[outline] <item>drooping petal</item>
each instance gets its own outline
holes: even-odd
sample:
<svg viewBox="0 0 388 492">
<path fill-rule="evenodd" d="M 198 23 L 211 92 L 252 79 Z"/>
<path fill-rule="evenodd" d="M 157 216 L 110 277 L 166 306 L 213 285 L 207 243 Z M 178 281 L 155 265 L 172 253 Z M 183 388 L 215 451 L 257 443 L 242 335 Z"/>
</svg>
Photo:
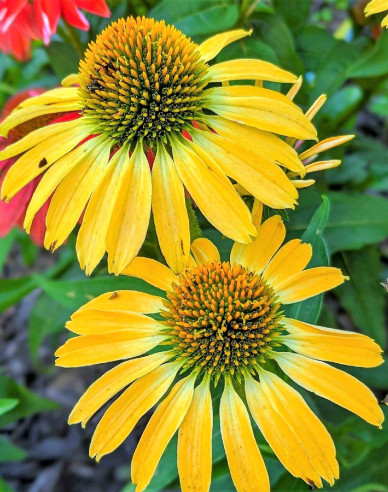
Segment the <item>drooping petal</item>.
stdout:
<svg viewBox="0 0 388 492">
<path fill-rule="evenodd" d="M 166 363 L 137 380 L 110 406 L 101 419 L 95 430 L 90 447 L 90 457 L 96 457 L 97 462 L 105 455 L 115 450 L 127 437 L 131 432 L 138 421 L 149 409 L 153 407 L 169 388 L 180 366 L 175 363 Z"/>
<path fill-rule="evenodd" d="M 362 383 L 352 376 L 325 363 L 308 358 L 298 354 L 281 352 L 275 352 L 274 357 L 282 370 L 292 379 L 298 384 L 308 390 L 345 408 L 359 416 L 371 424 L 375 425 L 380 427 L 384 419 L 384 415 L 373 393 Z"/>
<path fill-rule="evenodd" d="M 284 240 L 286 231 L 284 224 L 280 216 L 276 215 L 266 220 L 258 229 L 256 238 L 251 244 L 245 245 L 235 243 L 232 248 L 230 259 L 232 263 L 237 263 L 249 268 L 260 275 L 272 257 L 276 252 Z"/>
<path fill-rule="evenodd" d="M 79 400 L 73 409 L 69 417 L 68 424 L 82 423 L 82 427 L 85 427 L 90 418 L 108 401 L 116 394 L 135 380 L 154 370 L 162 364 L 168 361 L 170 355 L 166 352 L 161 352 L 149 355 L 144 357 L 126 361 L 113 368 L 105 373 L 90 386 Z"/>
<path fill-rule="evenodd" d="M 140 278 L 162 290 L 167 291 L 172 289 L 172 283 L 177 282 L 177 277 L 169 268 L 158 261 L 149 258 L 141 257 L 136 257 L 124 271 L 123 269 L 122 275 L 134 276 Z"/>
<path fill-rule="evenodd" d="M 103 178 L 107 169 L 107 164 L 109 160 L 110 150 L 110 145 L 101 137 L 95 138 L 95 145 L 91 148 L 89 153 L 67 174 L 58 186 L 51 200 L 46 219 L 46 225 L 47 229 L 45 237 L 45 247 L 53 252 L 66 240 L 73 229 L 77 224 L 94 189 Z"/>
<path fill-rule="evenodd" d="M 250 235 L 255 235 L 256 231 L 251 221 L 249 210 L 236 191 L 228 186 L 213 172 L 208 168 L 201 158 L 182 141 L 173 140 L 172 145 L 175 164 L 179 175 L 188 191 L 193 199 L 207 219 L 219 230 L 228 237 L 241 242 L 250 242 Z"/>
<path fill-rule="evenodd" d="M 110 272 L 117 275 L 125 269 L 137 254 L 144 241 L 147 232 L 151 210 L 151 198 L 152 194 L 151 187 L 151 175 L 148 162 L 142 148 L 142 144 L 138 143 L 131 157 L 126 174 L 123 179 L 123 181 L 110 222 L 107 234 L 108 268 Z"/>
<path fill-rule="evenodd" d="M 308 324 L 297 320 L 289 319 L 282 319 L 289 333 L 290 334 L 282 338 L 282 342 L 297 353 L 313 358 L 341 364 L 363 367 L 375 367 L 383 363 L 382 350 L 372 339 L 362 334 L 341 330 L 337 330 Z"/>
<path fill-rule="evenodd" d="M 0 125 L 0 136 L 7 137 L 10 130 L 21 124 L 34 118 L 48 114 L 52 114 L 56 113 L 65 112 L 77 111 L 82 109 L 82 104 L 80 100 L 74 100 L 62 103 L 47 105 L 40 105 L 23 108 L 12 112 Z"/>
<path fill-rule="evenodd" d="M 18 108 L 25 108 L 35 106 L 65 103 L 63 102 L 77 101 L 79 97 L 78 93 L 79 89 L 76 87 L 69 87 L 65 88 L 64 87 L 60 88 L 57 88 L 50 90 L 38 95 L 26 99 L 19 104 Z M 20 109 L 16 109 L 17 112 Z"/>
<path fill-rule="evenodd" d="M 310 148 L 305 151 L 300 155 L 300 160 L 304 160 L 325 151 L 341 145 L 353 139 L 356 135 L 344 135 L 342 136 L 330 137 L 319 142 Z"/>
<path fill-rule="evenodd" d="M 212 467 L 212 430 L 213 424 L 212 401 L 208 380 L 204 379 L 202 383 L 195 389 L 191 404 L 179 429 L 178 440 L 178 467 L 181 486 L 183 492 L 208 492 L 210 487 Z"/>
<path fill-rule="evenodd" d="M 220 82 L 234 80 L 259 80 L 286 83 L 294 83 L 297 79 L 296 75 L 284 70 L 273 64 L 262 60 L 252 59 L 238 59 L 234 60 L 230 60 L 210 66 L 209 74 L 213 82 Z"/>
<path fill-rule="evenodd" d="M 302 271 L 308 264 L 312 256 L 312 249 L 311 244 L 303 243 L 298 239 L 294 239 L 282 246 L 269 262 L 263 273 L 263 278 L 267 280 L 275 289 L 280 284 L 297 273 Z"/>
<path fill-rule="evenodd" d="M 121 331 L 92 335 L 84 335 L 76 337 L 70 339 L 56 351 L 55 355 L 57 356 L 56 365 L 63 367 L 80 367 L 136 357 L 145 353 L 156 346 L 166 338 L 160 335 L 147 336 L 142 334 L 138 335 L 131 330 L 119 330 Z"/>
<path fill-rule="evenodd" d="M 143 491 L 148 485 L 154 473 L 162 455 L 167 445 L 177 430 L 185 416 L 190 406 L 193 397 L 195 377 L 191 375 L 175 384 L 168 396 L 162 401 L 151 418 L 139 441 L 132 459 L 131 468 L 131 472 L 132 482 L 137 484 L 136 490 L 139 492 Z M 202 432 L 198 428 L 197 432 Z"/>
<path fill-rule="evenodd" d="M 310 409 L 300 394 L 274 374 L 260 370 L 260 384 L 249 376 L 245 380 L 245 390 L 250 411 L 265 438 L 281 462 L 291 474 L 302 479 L 311 486 L 322 487 L 321 476 L 332 485 L 339 473 L 334 444 L 329 434 L 322 423 Z"/>
<path fill-rule="evenodd" d="M 158 322 L 151 317 L 138 313 L 127 311 L 106 311 L 98 309 L 81 309 L 73 314 L 70 321 L 66 322 L 66 328 L 79 335 L 92 335 L 103 334 L 116 331 L 124 330 L 132 333 L 134 337 L 151 336 L 158 334 L 160 326 Z"/>
<path fill-rule="evenodd" d="M 22 155 L 11 168 L 7 174 L 2 187 L 2 199 L 6 201 L 11 198 L 28 183 L 45 171 L 56 161 L 73 149 L 88 135 L 89 131 L 85 126 L 78 127 L 73 126 L 65 131 L 54 134 Z"/>
<path fill-rule="evenodd" d="M 253 196 L 267 205 L 273 208 L 294 208 L 298 194 L 294 186 L 291 184 L 289 179 L 279 166 L 265 158 L 258 159 L 256 154 L 251 153 L 243 147 L 242 143 L 235 142 L 210 132 L 200 132 L 198 131 L 193 134 L 194 140 L 211 154 L 225 174 L 239 183 Z"/>
<path fill-rule="evenodd" d="M 123 181 L 125 175 L 127 171 L 130 159 L 127 147 L 123 147 L 115 153 L 110 160 L 104 176 L 94 191 L 87 205 L 79 232 L 77 238 L 76 248 L 79 261 L 81 268 L 85 269 L 85 272 L 88 276 L 98 264 L 104 255 L 107 249 L 107 235 L 110 222 Z"/>
<path fill-rule="evenodd" d="M 282 94 L 273 90 L 250 86 L 237 86 L 231 86 L 217 87 L 206 90 L 206 99 L 204 99 L 204 107 L 213 111 L 217 114 L 228 119 L 263 130 L 286 136 L 307 140 L 311 139 L 316 140 L 317 136 L 315 128 L 298 106 L 295 105 L 289 98 Z"/>
<path fill-rule="evenodd" d="M 259 158 L 264 157 L 283 166 L 292 171 L 297 172 L 302 175 L 305 173 L 303 164 L 300 160 L 296 151 L 282 139 L 271 133 L 267 132 L 216 116 L 212 117 L 207 116 L 206 121 L 216 132 L 234 142 L 239 141 L 244 142 L 244 146 L 248 151 L 253 153 Z"/>
<path fill-rule="evenodd" d="M 209 239 L 205 238 L 198 238 L 192 243 L 191 248 L 197 263 L 197 264 L 201 264 L 209 262 L 213 262 L 220 261 L 220 254 L 217 248 Z"/>
<path fill-rule="evenodd" d="M 146 314 L 158 313 L 163 307 L 162 298 L 157 296 L 148 294 L 143 292 L 124 290 L 118 290 L 120 291 L 109 292 L 99 296 L 90 301 L 79 309 L 76 313 L 83 310 L 93 309 L 97 309 L 109 311 L 128 311 Z"/>
<path fill-rule="evenodd" d="M 174 162 L 164 147 L 159 145 L 156 155 L 152 170 L 152 208 L 158 240 L 163 254 L 170 268 L 176 273 L 180 273 L 187 265 L 190 249 L 190 230 L 185 201 L 185 193 L 183 185 L 175 167 Z"/>
<path fill-rule="evenodd" d="M 249 492 L 268 492 L 270 489 L 269 480 L 266 468 L 254 437 L 248 413 L 243 402 L 232 387 L 232 383 L 229 381 L 225 383 L 225 388 L 220 403 L 220 421 L 222 438 L 225 449 L 229 467 L 233 482 L 238 491 Z"/>
<path fill-rule="evenodd" d="M 215 35 L 205 41 L 199 46 L 199 50 L 202 58 L 206 61 L 208 61 L 216 57 L 219 52 L 225 47 L 231 43 L 247 36 L 251 36 L 252 30 L 248 31 L 241 29 L 237 29 L 230 31 L 226 32 Z"/>
<path fill-rule="evenodd" d="M 279 301 L 285 304 L 295 303 L 314 296 L 334 288 L 343 283 L 346 278 L 342 275 L 341 270 L 333 267 L 315 267 L 295 274 L 277 285 L 277 292 L 279 296 Z"/>
</svg>

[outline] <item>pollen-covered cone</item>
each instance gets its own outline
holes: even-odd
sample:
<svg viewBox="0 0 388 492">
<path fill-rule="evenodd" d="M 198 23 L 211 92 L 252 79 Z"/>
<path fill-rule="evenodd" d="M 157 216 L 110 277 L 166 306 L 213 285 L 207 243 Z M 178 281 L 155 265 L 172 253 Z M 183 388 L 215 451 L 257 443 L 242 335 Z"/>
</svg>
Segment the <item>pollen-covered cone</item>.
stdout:
<svg viewBox="0 0 388 492">
<path fill-rule="evenodd" d="M 53 195 L 47 217 L 46 247 L 54 250 L 62 244 L 84 212 L 83 222 L 78 235 L 77 250 L 81 266 L 90 274 L 107 251 L 109 271 L 119 275 L 137 254 L 145 238 L 152 209 L 157 234 L 162 252 L 174 272 L 179 274 L 187 263 L 190 247 L 189 224 L 185 200 L 190 197 L 213 226 L 236 242 L 249 243 L 256 233 L 247 207 L 234 188 L 231 179 L 245 188 L 260 201 L 275 209 L 294 208 L 299 194 L 284 170 L 290 170 L 303 175 L 304 169 L 296 153 L 279 135 L 302 139 L 316 139 L 315 129 L 303 112 L 284 94 L 255 85 L 242 85 L 241 81 L 269 81 L 289 84 L 297 81 L 294 75 L 267 62 L 251 59 L 241 59 L 210 65 L 210 61 L 228 44 L 251 33 L 239 30 L 218 34 L 198 46 L 173 26 L 151 19 L 130 17 L 110 24 L 90 45 L 80 66 L 79 74 L 66 78 L 63 87 L 24 102 L 0 126 L 1 135 L 6 135 L 15 126 L 39 115 L 80 110 L 79 120 L 41 129 L 0 153 L 2 159 L 22 154 L 6 176 L 2 189 L 2 199 L 9 200 L 26 184 L 46 170 L 45 174 L 31 200 L 24 223 L 28 232 L 35 213 L 48 196 Z M 152 167 L 145 156 L 152 154 L 154 158 Z"/>
<path fill-rule="evenodd" d="M 365 13 L 367 17 L 368 16 L 388 11 L 388 0 L 372 0 L 366 5 L 365 9 Z M 382 27 L 388 27 L 388 15 L 387 15 L 383 18 L 382 23 L 381 22 Z"/>
<path fill-rule="evenodd" d="M 382 363 L 381 350 L 373 340 L 361 334 L 321 327 L 284 317 L 283 306 L 306 299 L 336 287 L 345 280 L 340 270 L 330 267 L 306 268 L 312 256 L 311 246 L 295 239 L 283 244 L 286 229 L 279 216 L 273 216 L 260 225 L 260 206 L 254 219 L 259 225 L 256 240 L 248 245 L 235 243 L 228 261 L 222 261 L 216 246 L 204 238 L 193 241 L 188 267 L 179 275 L 155 260 L 137 257 L 123 274 L 139 277 L 150 284 L 148 292 L 124 291 L 110 292 L 94 299 L 73 314 L 66 327 L 78 336 L 70 338 L 56 353 L 58 366 L 76 367 L 122 360 L 90 386 L 71 412 L 68 423 L 85 425 L 98 410 L 116 395 L 120 394 L 105 411 L 95 430 L 90 447 L 90 456 L 98 460 L 118 447 L 132 431 L 140 418 L 160 401 L 141 438 L 132 459 L 132 480 L 138 492 L 146 489 L 165 449 L 174 434 L 178 431 L 178 468 L 182 491 L 208 492 L 211 483 L 213 410 L 212 392 L 218 384 L 223 390 L 219 408 L 221 433 L 231 475 L 237 490 L 247 492 L 268 491 L 270 486 L 266 469 L 253 433 L 251 417 L 285 468 L 311 486 L 322 487 L 323 479 L 332 485 L 339 475 L 334 444 L 327 430 L 297 391 L 272 372 L 274 360 L 287 376 L 300 386 L 336 403 L 376 426 L 382 426 L 383 414 L 372 392 L 355 378 L 323 361 L 352 366 L 373 367 Z"/>
</svg>

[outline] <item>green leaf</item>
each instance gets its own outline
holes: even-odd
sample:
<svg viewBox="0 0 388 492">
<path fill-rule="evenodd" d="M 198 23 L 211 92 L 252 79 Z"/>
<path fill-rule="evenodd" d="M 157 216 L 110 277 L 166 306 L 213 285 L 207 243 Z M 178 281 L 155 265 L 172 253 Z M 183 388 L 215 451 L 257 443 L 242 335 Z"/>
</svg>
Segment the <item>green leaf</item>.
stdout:
<svg viewBox="0 0 388 492">
<path fill-rule="evenodd" d="M 19 401 L 18 405 L 0 417 L 0 428 L 19 419 L 36 413 L 54 410 L 58 408 L 57 403 L 37 395 L 28 390 L 27 388 L 17 383 L 11 379 L 0 375 L 0 398 L 15 399 Z"/>
<path fill-rule="evenodd" d="M 0 239 L 0 272 L 3 268 L 4 264 L 6 261 L 10 250 L 15 239 L 16 235 L 15 229 L 8 234 L 4 237 Z"/>
<path fill-rule="evenodd" d="M 234 26 L 238 19 L 239 13 L 237 5 L 231 0 L 187 0 L 183 1 L 169 0 L 162 0 L 149 12 L 149 16 L 159 20 L 163 19 L 168 23 L 174 24 L 176 28 L 181 30 L 186 34 L 191 36 L 211 34 L 216 32 L 230 29 Z"/>
<path fill-rule="evenodd" d="M 63 78 L 72 73 L 78 73 L 79 56 L 73 46 L 61 42 L 55 41 L 51 41 L 49 46 L 45 47 L 50 61 L 50 64 L 55 73 L 61 78 Z"/>
<path fill-rule="evenodd" d="M 301 59 L 307 72 L 315 72 L 323 62 L 328 52 L 337 42 L 329 32 L 324 29 L 311 25 L 306 25 L 303 29 L 299 30 L 296 34 L 295 42 L 296 46 L 296 53 Z"/>
<path fill-rule="evenodd" d="M 23 231 L 18 231 L 17 237 L 16 239 L 19 245 L 22 254 L 23 260 L 26 266 L 31 266 L 34 262 L 39 252 L 38 246 L 33 242 L 30 236 Z"/>
<path fill-rule="evenodd" d="M 0 436 L 0 463 L 23 460 L 25 458 L 26 454 L 24 450 L 17 446 Z"/>
<path fill-rule="evenodd" d="M 44 293 L 39 296 L 30 313 L 28 329 L 28 345 L 32 362 L 41 370 L 45 369 L 39 365 L 38 353 L 43 340 L 49 335 L 60 333 L 64 330 L 65 323 L 68 321 L 73 311 L 73 309 L 64 306 L 56 301 L 46 294 Z"/>
<path fill-rule="evenodd" d="M 273 63 L 279 64 L 278 57 L 272 47 L 262 41 L 253 33 L 252 35 L 241 39 L 232 43 L 224 48 L 217 57 L 217 62 L 225 61 L 238 58 L 252 58 L 259 59 Z"/>
<path fill-rule="evenodd" d="M 319 266 L 327 266 L 329 263 L 329 257 L 326 244 L 323 238 L 323 233 L 329 218 L 330 204 L 327 196 L 322 196 L 322 203 L 314 214 L 307 229 L 302 236 L 303 242 L 310 243 L 313 250 L 313 255 L 308 268 Z M 314 297 L 287 307 L 286 312 L 287 316 L 309 323 L 317 323 L 322 306 L 323 298 L 323 294 Z"/>
<path fill-rule="evenodd" d="M 369 51 L 360 57 L 348 67 L 347 76 L 356 78 L 361 77 L 375 77 L 385 75 L 388 73 L 388 66 L 387 62 L 388 54 L 388 32 L 383 30 L 377 41 Z"/>
<path fill-rule="evenodd" d="M 0 279 L 0 312 L 15 304 L 16 303 L 32 291 L 37 285 L 33 276 L 27 276 L 13 279 Z"/>
<path fill-rule="evenodd" d="M 18 399 L 2 398 L 0 400 L 0 416 L 6 413 L 14 408 L 18 403 Z"/>
<path fill-rule="evenodd" d="M 370 246 L 356 251 L 347 251 L 338 256 L 336 264 L 350 279 L 339 287 L 336 291 L 342 305 L 346 309 L 358 328 L 365 334 L 373 338 L 380 346 L 385 347 L 386 338 L 385 329 L 385 301 L 386 293 L 380 284 L 382 267 L 378 252 L 375 246 Z"/>
<path fill-rule="evenodd" d="M 334 192 L 328 192 L 327 196 L 331 205 L 329 217 L 325 230 L 324 236 L 330 252 L 359 249 L 365 246 L 379 242 L 388 236 L 388 200 L 380 196 Z M 291 237 L 299 237 L 306 229 L 320 201 L 320 196 L 315 190 L 302 190 L 300 197 L 300 206 L 291 214 L 287 229 Z"/>
<path fill-rule="evenodd" d="M 96 297 L 107 292 L 118 290 L 134 290 L 141 291 L 156 295 L 163 295 L 163 291 L 154 287 L 142 280 L 134 277 L 129 277 L 99 276 L 101 277 L 88 278 L 81 280 L 67 281 L 55 280 L 51 280 L 41 277 L 39 279 L 39 285 L 47 295 L 54 299 L 62 305 L 73 309 L 77 309 L 87 302 Z"/>
<path fill-rule="evenodd" d="M 7 483 L 0 477 L 0 491 L 3 492 L 16 492 L 10 487 L 9 487 Z"/>
<path fill-rule="evenodd" d="M 261 13 L 251 17 L 252 22 L 255 27 L 255 31 L 258 36 L 275 51 L 281 67 L 285 69 L 289 70 L 295 74 L 299 75 L 304 73 L 304 68 L 302 63 L 298 56 L 296 55 L 293 37 L 286 23 L 282 21 L 279 17 L 265 13 Z"/>
<path fill-rule="evenodd" d="M 308 17 L 312 4 L 312 0 L 293 0 L 291 3 L 290 0 L 274 0 L 274 6 L 276 11 L 283 19 L 288 25 L 291 29 L 295 30 L 304 25 Z"/>
</svg>

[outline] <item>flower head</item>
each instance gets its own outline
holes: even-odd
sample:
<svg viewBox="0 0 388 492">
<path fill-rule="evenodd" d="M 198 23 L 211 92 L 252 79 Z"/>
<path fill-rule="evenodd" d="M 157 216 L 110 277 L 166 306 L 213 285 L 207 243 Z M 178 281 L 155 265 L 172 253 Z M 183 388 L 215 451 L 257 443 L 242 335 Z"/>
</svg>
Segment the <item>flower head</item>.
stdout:
<svg viewBox="0 0 388 492">
<path fill-rule="evenodd" d="M 27 0 L 2 0 L 0 7 L 0 50 L 6 53 L 10 53 L 20 60 L 29 59 L 32 40 L 42 39 L 48 45 L 52 35 L 56 33 L 58 23 L 61 17 L 71 25 L 83 30 L 89 30 L 89 22 L 79 9 L 101 16 L 109 17 L 110 12 L 104 0 L 35 0 L 31 2 Z"/>
<path fill-rule="evenodd" d="M 8 173 L 2 188 L 2 199 L 8 200 L 23 186 L 43 172 L 47 171 L 30 203 L 24 224 L 28 231 L 37 208 L 54 192 L 47 217 L 46 247 L 54 250 L 63 243 L 85 210 L 85 215 L 77 240 L 79 263 L 90 274 L 107 250 L 109 271 L 119 274 L 137 254 L 146 236 L 152 206 L 156 230 L 161 249 L 168 263 L 176 273 L 181 272 L 189 256 L 190 245 L 189 224 L 185 201 L 188 195 L 209 221 L 225 235 L 239 242 L 248 243 L 256 233 L 247 207 L 232 185 L 231 178 L 268 206 L 276 208 L 294 208 L 299 193 L 282 168 L 304 175 L 305 170 L 295 151 L 274 133 L 301 139 L 316 139 L 315 129 L 303 112 L 284 94 L 255 85 L 228 85 L 229 81 L 249 80 L 294 83 L 296 76 L 269 63 L 257 60 L 234 60 L 213 65 L 208 64 L 226 45 L 250 33 L 240 30 L 217 35 L 198 46 L 174 27 L 153 19 L 129 17 L 111 24 L 91 43 L 80 66 L 79 74 L 66 78 L 63 89 L 57 89 L 23 103 L 0 126 L 3 135 L 17 125 L 39 115 L 57 112 L 80 111 L 78 120 L 41 129 L 0 153 L 0 159 L 24 153 Z M 146 155 L 152 155 L 153 163 L 147 161 Z"/>
<path fill-rule="evenodd" d="M 220 414 L 221 433 L 232 478 L 237 490 L 269 490 L 268 476 L 253 433 L 248 411 L 281 462 L 293 475 L 312 485 L 322 488 L 322 478 L 331 484 L 339 477 L 334 445 L 328 432 L 297 391 L 275 374 L 276 366 L 299 385 L 355 413 L 370 423 L 380 427 L 384 415 L 370 390 L 355 378 L 321 361 L 326 361 L 353 366 L 373 367 L 382 363 L 381 350 L 375 342 L 364 335 L 316 326 L 285 317 L 284 306 L 309 298 L 339 285 L 345 280 L 339 269 L 328 267 L 306 268 L 312 254 L 311 246 L 294 239 L 281 246 L 286 230 L 279 216 L 273 216 L 260 225 L 260 205 L 253 218 L 258 226 L 257 238 L 249 245 L 235 243 L 228 261 L 222 261 L 215 245 L 205 238 L 193 241 L 189 266 L 178 276 L 165 266 L 148 258 L 136 258 L 124 274 L 140 277 L 166 293 L 162 296 L 133 291 L 110 292 L 92 300 L 74 314 L 66 327 L 77 335 L 57 350 L 57 366 L 73 367 L 128 359 L 106 373 L 87 389 L 71 413 L 68 423 L 86 423 L 104 404 L 120 391 L 125 390 L 107 409 L 96 428 L 90 447 L 90 455 L 98 460 L 118 447 L 126 438 L 141 417 L 165 395 L 149 422 L 138 444 L 132 460 L 132 479 L 140 492 L 146 488 L 170 439 L 178 430 L 178 467 L 182 490 L 209 491 L 211 476 L 211 451 L 213 418 L 212 395 L 221 389 Z"/>
<path fill-rule="evenodd" d="M 367 17 L 371 15 L 380 13 L 388 11 L 388 0 L 372 0 L 366 5 L 365 10 L 365 14 Z M 381 22 L 382 27 L 388 27 L 388 15 L 387 15 L 383 18 L 382 23 Z"/>
</svg>

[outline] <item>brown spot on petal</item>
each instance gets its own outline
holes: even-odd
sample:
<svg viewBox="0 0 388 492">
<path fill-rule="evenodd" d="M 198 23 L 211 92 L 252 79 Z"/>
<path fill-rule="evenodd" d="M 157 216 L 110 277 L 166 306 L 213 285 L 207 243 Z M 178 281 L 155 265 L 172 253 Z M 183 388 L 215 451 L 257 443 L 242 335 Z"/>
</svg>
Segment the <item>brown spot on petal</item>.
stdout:
<svg viewBox="0 0 388 492">
<path fill-rule="evenodd" d="M 39 168 L 41 168 L 47 165 L 47 160 L 48 159 L 44 158 L 40 161 L 39 166 Z"/>
<path fill-rule="evenodd" d="M 113 292 L 111 296 L 110 295 L 109 300 L 111 300 L 118 297 L 118 293 L 116 292 L 117 291 Z"/>
</svg>

